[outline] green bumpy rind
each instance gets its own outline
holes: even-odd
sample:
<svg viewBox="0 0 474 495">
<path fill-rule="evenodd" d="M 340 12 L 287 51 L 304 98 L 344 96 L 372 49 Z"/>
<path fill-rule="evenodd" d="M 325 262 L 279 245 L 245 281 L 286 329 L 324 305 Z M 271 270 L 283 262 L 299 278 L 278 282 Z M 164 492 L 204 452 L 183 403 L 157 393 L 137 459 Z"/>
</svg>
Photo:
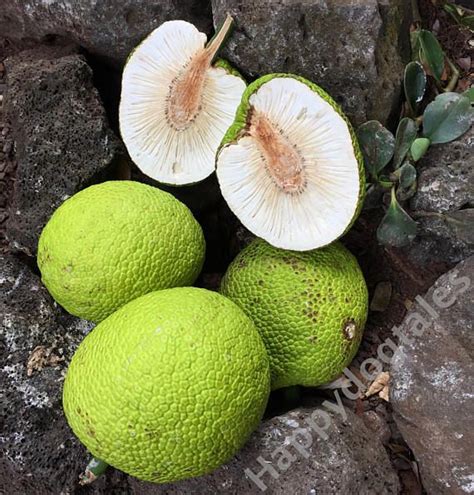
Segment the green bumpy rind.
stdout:
<svg viewBox="0 0 474 495">
<path fill-rule="evenodd" d="M 55 300 L 71 314 L 96 322 L 100 321 L 132 299 L 152 291 L 172 287 L 191 285 L 200 273 L 205 257 L 205 242 L 202 230 L 189 209 L 170 194 L 148 185 L 130 181 L 111 181 L 89 187 L 64 202 L 54 213 L 42 232 L 38 247 L 38 263 L 43 282 Z"/>
<path fill-rule="evenodd" d="M 64 384 L 63 403 L 68 422 L 76 435 L 94 456 L 127 473 L 147 481 L 164 483 L 206 474 L 227 461 L 240 449 L 258 425 L 265 409 L 270 389 L 269 360 L 263 343 L 252 321 L 232 302 L 218 293 L 203 289 L 186 287 L 153 292 L 131 302 L 100 323 L 81 343 L 70 364 Z"/>
<path fill-rule="evenodd" d="M 315 386 L 327 383 L 338 377 L 351 362 L 359 347 L 368 311 L 368 294 L 365 280 L 355 257 L 339 242 L 316 250 L 301 252 L 289 251 L 275 248 L 262 239 L 256 239 L 239 254 L 229 267 L 222 281 L 221 293 L 236 303 L 254 322 L 263 339 L 269 355 L 273 389 L 296 385 Z"/>
<path fill-rule="evenodd" d="M 250 106 L 250 97 L 254 93 L 264 84 L 275 78 L 292 78 L 308 86 L 311 90 L 315 92 L 328 103 L 341 117 L 347 125 L 351 136 L 354 152 L 358 164 L 359 178 L 359 196 L 357 206 L 353 216 L 346 229 L 341 236 L 345 234 L 351 227 L 359 215 L 363 206 L 366 188 L 365 171 L 363 156 L 354 130 L 350 122 L 340 107 L 332 98 L 332 97 L 319 86 L 303 77 L 291 74 L 279 73 L 273 73 L 261 77 L 248 85 L 242 96 L 242 100 L 236 112 L 235 120 L 224 136 L 217 153 L 217 157 L 222 147 L 228 144 L 238 141 L 240 133 L 244 131 L 247 124 L 247 116 Z M 217 167 L 218 162 L 216 158 Z"/>
<path fill-rule="evenodd" d="M 229 74 L 239 78 L 246 83 L 245 79 L 238 70 L 233 67 L 227 60 L 220 58 L 218 58 L 212 65 L 213 67 L 222 68 Z"/>
</svg>

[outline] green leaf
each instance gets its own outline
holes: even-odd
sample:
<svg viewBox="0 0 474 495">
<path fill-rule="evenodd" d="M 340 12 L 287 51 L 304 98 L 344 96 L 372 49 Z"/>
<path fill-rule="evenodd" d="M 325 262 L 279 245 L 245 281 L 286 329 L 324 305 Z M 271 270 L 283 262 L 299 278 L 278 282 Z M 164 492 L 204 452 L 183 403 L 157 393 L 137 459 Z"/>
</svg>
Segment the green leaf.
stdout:
<svg viewBox="0 0 474 495">
<path fill-rule="evenodd" d="M 396 192 L 396 196 L 400 201 L 404 201 L 412 197 L 416 193 L 417 187 L 417 172 L 415 168 L 407 159 L 400 168 L 396 170 L 393 174 L 398 182 L 399 186 Z"/>
<path fill-rule="evenodd" d="M 462 17 L 462 19 L 461 23 L 468 28 L 473 32 L 474 32 L 474 15 L 468 15 L 470 16 L 466 16 Z"/>
<path fill-rule="evenodd" d="M 389 207 L 377 230 L 377 239 L 382 244 L 394 247 L 402 247 L 412 242 L 416 235 L 417 225 L 415 221 L 407 214 L 399 204 L 397 200 L 394 187 L 391 193 L 391 202 Z"/>
<path fill-rule="evenodd" d="M 445 3 L 443 6 L 444 10 L 450 14 L 457 23 L 464 26 L 468 28 L 474 32 L 474 15 L 466 15 L 466 11 L 460 6 L 449 3 Z"/>
<path fill-rule="evenodd" d="M 443 9 L 451 15 L 456 22 L 460 23 L 462 14 L 458 9 L 456 5 L 448 3 L 447 3 L 443 5 Z"/>
<path fill-rule="evenodd" d="M 393 155 L 395 143 L 395 138 L 380 122 L 373 120 L 365 123 L 360 126 L 357 131 L 358 138 L 364 158 L 366 168 L 371 176 L 377 178 L 378 174 L 389 162 Z"/>
<path fill-rule="evenodd" d="M 421 59 L 424 61 L 437 81 L 441 81 L 441 77 L 444 70 L 444 53 L 437 39 L 430 31 L 424 30 L 420 30 L 419 38 Z"/>
<path fill-rule="evenodd" d="M 400 167 L 399 172 L 399 180 L 400 186 L 405 189 L 409 188 L 416 180 L 417 176 L 417 172 L 415 167 L 407 161 Z"/>
<path fill-rule="evenodd" d="M 417 138 L 412 144 L 410 149 L 410 153 L 412 158 L 416 162 L 425 154 L 431 144 L 429 139 L 421 137 L 422 138 Z"/>
<path fill-rule="evenodd" d="M 468 97 L 470 101 L 471 105 L 474 104 L 474 87 L 472 87 L 462 93 L 464 97 L 465 96 Z"/>
<path fill-rule="evenodd" d="M 412 113 L 416 115 L 417 107 L 422 100 L 425 93 L 427 77 L 422 65 L 418 62 L 411 62 L 405 67 L 404 78 L 404 91 L 407 102 Z"/>
<path fill-rule="evenodd" d="M 396 194 L 397 198 L 401 201 L 405 201 L 410 198 L 413 197 L 417 190 L 417 184 L 416 180 L 407 188 L 398 187 Z"/>
<path fill-rule="evenodd" d="M 379 180 L 379 184 L 382 188 L 389 189 L 393 186 L 393 181 L 389 180 L 391 179 L 384 179 L 386 178 Z"/>
<path fill-rule="evenodd" d="M 471 107 L 469 98 L 461 94 L 448 92 L 437 96 L 435 100 L 428 105 L 425 110 L 423 120 L 423 136 L 429 138 L 432 144 L 446 143 L 456 139 L 469 129 L 471 125 L 474 111 Z"/>
<path fill-rule="evenodd" d="M 420 30 L 414 30 L 410 32 L 411 57 L 413 61 L 419 61 L 419 57 L 421 49 L 419 37 L 420 33 Z"/>
<path fill-rule="evenodd" d="M 400 121 L 396 132 L 395 147 L 393 162 L 394 169 L 399 168 L 409 150 L 412 143 L 416 138 L 417 132 L 417 126 L 414 120 L 406 117 Z"/>
</svg>

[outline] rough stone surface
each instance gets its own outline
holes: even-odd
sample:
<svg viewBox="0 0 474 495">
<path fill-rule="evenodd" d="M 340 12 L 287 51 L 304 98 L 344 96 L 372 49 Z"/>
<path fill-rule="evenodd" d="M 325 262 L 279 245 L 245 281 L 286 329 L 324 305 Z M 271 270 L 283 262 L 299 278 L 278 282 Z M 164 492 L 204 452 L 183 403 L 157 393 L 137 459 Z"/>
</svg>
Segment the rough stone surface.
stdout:
<svg viewBox="0 0 474 495">
<path fill-rule="evenodd" d="M 474 126 L 459 139 L 450 143 L 432 146 L 420 163 L 417 192 L 410 202 L 410 206 L 418 223 L 418 234 L 413 244 L 405 250 L 410 259 L 418 263 L 426 263 L 427 259 L 441 262 L 456 263 L 474 253 Z"/>
<path fill-rule="evenodd" d="M 40 41 L 52 35 L 60 36 L 75 42 L 119 67 L 125 60 L 129 53 L 142 39 L 163 22 L 172 19 L 184 19 L 196 24 L 202 31 L 209 32 L 212 26 L 210 8 L 207 0 L 195 0 L 190 2 L 167 0 L 124 0 L 118 1 L 76 0 L 10 0 L 2 3 L 0 14 L 0 31 L 4 37 L 15 39 L 34 39 Z"/>
<path fill-rule="evenodd" d="M 67 316 L 57 307 L 30 268 L 11 255 L 0 256 L 0 380 L 2 392 L 0 403 L 0 493 L 11 494 L 61 493 L 77 484 L 77 477 L 87 458 L 85 451 L 75 439 L 64 418 L 61 403 L 61 391 L 64 369 L 74 350 L 90 327 L 88 323 Z M 36 346 L 44 346 L 48 349 L 53 349 L 52 355 L 65 359 L 54 366 L 34 371 L 31 377 L 27 376 L 27 360 Z"/>
<path fill-rule="evenodd" d="M 8 216 L 8 204 L 12 188 L 13 180 L 15 173 L 15 165 L 12 159 L 13 151 L 13 142 L 11 138 L 10 127 L 5 121 L 3 113 L 0 104 L 0 252 L 8 244 L 5 237 L 6 223 Z M 0 62 L 0 100 L 3 95 L 4 89 L 3 81 L 4 73 L 1 69 L 2 65 Z"/>
<path fill-rule="evenodd" d="M 241 71 L 252 78 L 272 72 L 288 72 L 301 75 L 319 84 L 335 98 L 356 125 L 370 119 L 375 119 L 385 122 L 399 104 L 400 84 L 407 44 L 407 3 L 403 0 L 334 0 L 330 2 L 322 0 L 294 2 L 287 0 L 262 0 L 257 2 L 250 0 L 213 0 L 214 25 L 219 25 L 228 11 L 236 20 L 236 29 L 222 53 Z"/>
<path fill-rule="evenodd" d="M 7 73 L 7 93 L 5 99 L 5 112 L 11 126 L 17 164 L 16 180 L 11 209 L 7 225 L 7 235 L 13 248 L 22 250 L 29 254 L 35 254 L 39 234 L 55 208 L 71 195 L 94 182 L 102 180 L 122 151 L 122 146 L 109 127 L 104 109 L 92 81 L 92 72 L 81 55 L 70 55 L 54 58 L 54 53 L 49 49 L 26 52 L 10 58 L 5 62 Z"/>
<path fill-rule="evenodd" d="M 61 407 L 61 389 L 66 366 L 78 344 L 90 329 L 89 324 L 66 314 L 56 305 L 31 269 L 13 255 L 0 256 L 0 381 L 2 388 L 0 423 L 0 492 L 11 495 L 48 494 L 116 493 L 122 495 L 187 494 L 215 494 L 256 495 L 263 492 L 243 472 L 248 467 L 256 473 L 261 469 L 256 458 L 260 456 L 271 462 L 280 475 L 275 480 L 268 473 L 262 478 L 269 494 L 310 493 L 339 494 L 343 493 L 378 494 L 396 494 L 399 490 L 398 479 L 377 436 L 367 429 L 361 419 L 348 410 L 333 412 L 318 399 L 311 408 L 304 408 L 264 421 L 245 447 L 230 463 L 208 476 L 175 484 L 160 486 L 141 482 L 111 468 L 87 490 L 78 486 L 78 476 L 87 462 L 88 455 L 67 426 Z M 54 366 L 46 366 L 27 375 L 27 363 L 37 346 L 44 346 L 54 356 L 65 359 Z M 331 418 L 325 440 L 313 432 L 306 422 L 317 408 L 327 411 Z M 287 442 L 296 432 L 301 432 L 296 438 L 306 450 L 301 451 Z M 315 418 L 316 423 L 324 425 L 324 418 Z"/>
<path fill-rule="evenodd" d="M 474 438 L 472 415 L 474 408 L 474 384 L 472 380 L 474 373 L 474 327 L 474 307 L 472 303 L 472 286 L 474 282 L 474 257 L 470 257 L 439 278 L 424 297 L 424 307 L 417 304 L 406 316 L 401 326 L 402 343 L 391 367 L 391 402 L 397 424 L 404 438 L 412 450 L 419 464 L 424 487 L 429 494 L 455 494 L 472 493 L 474 489 L 474 460 L 472 449 Z M 433 308 L 427 312 L 426 304 Z"/>
<path fill-rule="evenodd" d="M 204 495 L 224 494 L 243 495 L 256 495 L 264 492 L 245 474 L 245 469 L 250 468 L 256 475 L 262 468 L 257 459 L 260 455 L 265 465 L 270 465 L 278 472 L 276 480 L 268 472 L 261 477 L 261 481 L 267 486 L 265 493 L 282 495 L 295 494 L 344 494 L 348 493 L 369 494 L 397 494 L 399 489 L 398 478 L 391 466 L 383 446 L 364 425 L 361 419 L 346 409 L 347 419 L 343 420 L 339 414 L 331 413 L 330 427 L 326 430 L 328 438 L 323 440 L 306 424 L 315 409 L 299 409 L 265 421 L 242 450 L 233 460 L 210 475 L 174 484 L 161 486 L 130 480 L 130 486 L 134 495 L 183 495 L 193 493 Z M 297 432 L 296 440 L 306 448 L 300 452 L 288 441 Z"/>
</svg>

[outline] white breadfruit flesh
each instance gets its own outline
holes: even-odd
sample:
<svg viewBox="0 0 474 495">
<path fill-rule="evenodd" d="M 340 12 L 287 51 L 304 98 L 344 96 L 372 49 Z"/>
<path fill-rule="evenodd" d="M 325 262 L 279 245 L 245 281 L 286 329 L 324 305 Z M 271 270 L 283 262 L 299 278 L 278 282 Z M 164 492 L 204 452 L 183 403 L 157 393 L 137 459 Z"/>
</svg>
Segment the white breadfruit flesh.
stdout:
<svg viewBox="0 0 474 495">
<path fill-rule="evenodd" d="M 299 251 L 314 249 L 329 244 L 345 233 L 358 215 L 363 201 L 365 180 L 362 156 L 352 128 L 337 104 L 317 85 L 300 77 L 289 74 L 273 74 L 262 77 L 247 87 L 234 123 L 225 136 L 217 155 L 217 175 L 222 193 L 230 208 L 249 230 L 276 247 Z"/>
<path fill-rule="evenodd" d="M 145 174 L 160 182 L 177 185 L 199 182 L 209 176 L 215 169 L 215 155 L 225 133 L 234 120 L 235 113 L 246 85 L 243 79 L 224 62 L 213 63 L 217 52 L 227 35 L 233 20 L 228 16 L 222 28 L 206 47 L 207 36 L 190 23 L 178 20 L 165 22 L 148 36 L 130 55 L 123 72 L 121 100 L 119 110 L 120 129 L 124 142 L 133 161 Z"/>
</svg>

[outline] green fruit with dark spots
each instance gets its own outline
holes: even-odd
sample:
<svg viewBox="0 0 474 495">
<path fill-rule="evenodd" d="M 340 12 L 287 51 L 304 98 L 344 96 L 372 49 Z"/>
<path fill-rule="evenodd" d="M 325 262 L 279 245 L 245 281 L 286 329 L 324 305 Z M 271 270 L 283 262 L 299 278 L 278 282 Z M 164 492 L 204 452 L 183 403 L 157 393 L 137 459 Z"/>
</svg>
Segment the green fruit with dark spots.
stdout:
<svg viewBox="0 0 474 495">
<path fill-rule="evenodd" d="M 222 282 L 221 293 L 235 302 L 253 320 L 263 339 L 270 357 L 273 389 L 296 385 L 315 386 L 327 383 L 338 377 L 349 364 L 358 350 L 368 312 L 368 294 L 365 280 L 355 257 L 341 244 L 337 242 L 318 250 L 299 252 L 281 250 L 260 239 L 256 239 L 238 255 L 227 271 Z"/>
</svg>

